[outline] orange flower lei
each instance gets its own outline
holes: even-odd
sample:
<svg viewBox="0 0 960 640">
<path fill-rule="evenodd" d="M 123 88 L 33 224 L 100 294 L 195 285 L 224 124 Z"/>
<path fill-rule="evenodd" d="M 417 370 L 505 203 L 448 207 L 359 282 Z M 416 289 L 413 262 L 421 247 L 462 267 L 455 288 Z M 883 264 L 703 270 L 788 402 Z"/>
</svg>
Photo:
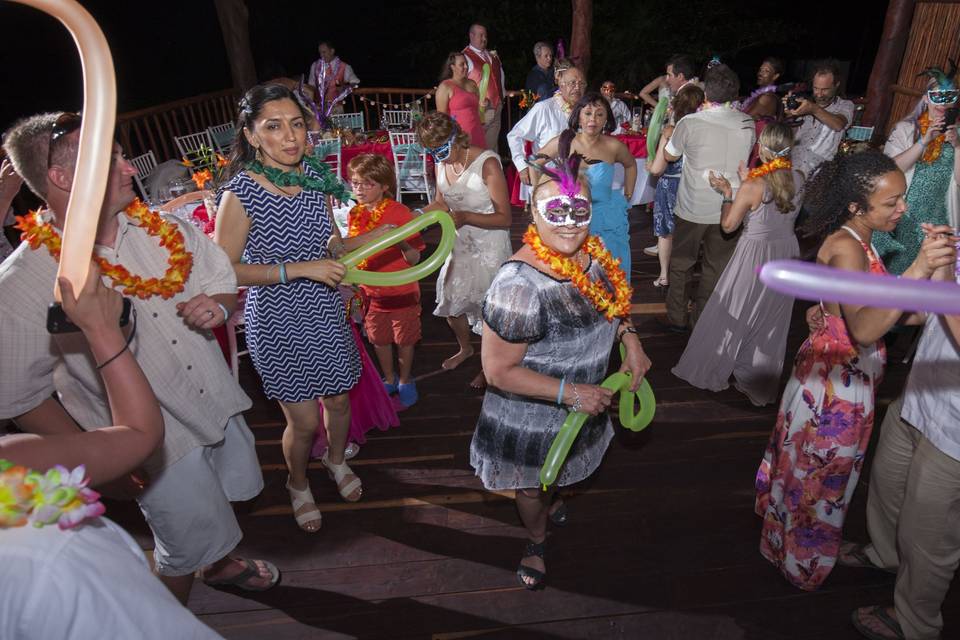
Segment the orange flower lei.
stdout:
<svg viewBox="0 0 960 640">
<path fill-rule="evenodd" d="M 945 139 L 945 135 L 941 134 L 932 140 L 925 149 L 921 157 L 922 161 L 929 164 L 934 162 L 940 157 Z M 930 117 L 928 111 L 924 111 L 918 118 L 918 124 L 921 136 L 925 135 L 930 125 Z"/>
<path fill-rule="evenodd" d="M 94 254 L 93 259 L 99 266 L 103 275 L 110 278 L 114 287 L 121 287 L 122 293 L 144 299 L 157 295 L 167 300 L 183 290 L 192 269 L 193 255 L 185 249 L 184 238 L 177 225 L 164 220 L 158 213 L 150 211 L 139 199 L 135 199 L 125 210 L 126 215 L 147 231 L 148 235 L 160 238 L 160 246 L 166 248 L 170 254 L 168 260 L 169 267 L 163 277 L 146 279 L 133 275 L 122 265 L 115 265 Z M 18 216 L 16 227 L 22 231 L 21 238 L 34 250 L 44 245 L 55 260 L 59 261 L 61 250 L 61 237 L 50 223 L 43 222 L 39 212 L 32 212 L 25 216 Z"/>
<path fill-rule="evenodd" d="M 785 158 L 779 157 L 762 164 L 748 173 L 748 178 L 756 178 L 765 176 L 777 170 L 788 170 L 792 168 L 792 162 Z"/>
<path fill-rule="evenodd" d="M 579 290 L 609 322 L 618 317 L 624 317 L 630 314 L 632 289 L 620 265 L 619 259 L 614 259 L 599 237 L 590 235 L 583 245 L 586 253 L 599 262 L 614 289 L 612 294 L 602 282 L 590 280 L 585 272 L 572 260 L 543 245 L 535 227 L 531 225 L 523 237 L 523 242 L 531 247 L 537 258 L 552 269 L 557 274 L 570 279 Z"/>
<path fill-rule="evenodd" d="M 391 202 L 389 198 L 384 198 L 375 207 L 371 208 L 366 205 L 359 204 L 350 209 L 348 216 L 348 237 L 354 237 L 370 231 L 376 227 L 381 219 L 386 208 Z M 360 270 L 365 270 L 367 266 L 368 260 L 364 259 L 355 267 Z"/>
</svg>

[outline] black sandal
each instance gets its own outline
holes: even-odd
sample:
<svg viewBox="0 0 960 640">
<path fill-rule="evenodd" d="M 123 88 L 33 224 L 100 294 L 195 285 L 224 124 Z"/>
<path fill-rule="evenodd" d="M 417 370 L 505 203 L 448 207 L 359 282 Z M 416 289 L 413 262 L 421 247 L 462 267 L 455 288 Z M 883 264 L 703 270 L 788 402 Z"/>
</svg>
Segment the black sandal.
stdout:
<svg viewBox="0 0 960 640">
<path fill-rule="evenodd" d="M 567 507 L 564 501 L 558 500 L 560 502 L 560 506 L 553 511 L 548 513 L 549 520 L 557 527 L 563 527 L 568 523 L 569 515 Z"/>
<path fill-rule="evenodd" d="M 523 587 L 529 590 L 536 590 L 544 588 L 545 584 L 545 573 L 522 564 L 518 565 L 517 576 L 520 583 Z M 526 543 L 521 560 L 526 558 L 536 556 L 544 560 L 545 545 L 545 541 L 538 543 L 530 541 Z M 525 581 L 524 578 L 532 580 L 532 582 Z"/>
</svg>

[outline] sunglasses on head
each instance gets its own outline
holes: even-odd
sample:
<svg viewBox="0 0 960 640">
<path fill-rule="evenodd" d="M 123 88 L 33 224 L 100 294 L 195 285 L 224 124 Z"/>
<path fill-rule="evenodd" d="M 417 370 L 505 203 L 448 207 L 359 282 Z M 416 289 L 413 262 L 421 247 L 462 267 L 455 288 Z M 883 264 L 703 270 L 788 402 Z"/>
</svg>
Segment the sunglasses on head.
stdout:
<svg viewBox="0 0 960 640">
<path fill-rule="evenodd" d="M 450 157 L 452 150 L 452 144 L 457 133 L 453 133 L 447 141 L 435 148 L 425 147 L 424 148 L 427 153 L 431 155 L 435 163 L 442 162 Z"/>
<path fill-rule="evenodd" d="M 583 227 L 590 224 L 592 213 L 590 201 L 584 198 L 562 195 L 551 197 L 537 202 L 537 209 L 539 214 L 548 225 L 555 226 L 568 226 Z"/>
<path fill-rule="evenodd" d="M 51 134 L 48 152 L 48 166 L 52 165 L 52 158 L 55 143 L 60 139 L 69 134 L 79 129 L 82 123 L 82 119 L 80 114 L 69 112 L 65 112 L 57 118 L 51 130 Z"/>
<path fill-rule="evenodd" d="M 932 104 L 942 105 L 955 103 L 960 97 L 960 90 L 953 89 L 947 90 L 940 90 L 932 89 L 927 91 L 927 96 Z"/>
</svg>

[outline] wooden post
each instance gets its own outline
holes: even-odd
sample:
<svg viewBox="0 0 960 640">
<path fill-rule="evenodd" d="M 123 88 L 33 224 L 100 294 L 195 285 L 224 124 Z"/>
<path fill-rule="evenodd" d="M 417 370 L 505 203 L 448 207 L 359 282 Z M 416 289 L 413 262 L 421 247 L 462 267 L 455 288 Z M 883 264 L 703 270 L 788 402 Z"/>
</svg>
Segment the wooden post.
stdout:
<svg viewBox="0 0 960 640">
<path fill-rule="evenodd" d="M 570 58 L 573 62 L 583 73 L 586 79 L 588 76 L 591 58 L 591 35 L 593 15 L 592 10 L 592 0 L 572 0 L 572 25 Z"/>
<path fill-rule="evenodd" d="M 254 61 L 250 44 L 248 20 L 249 16 L 244 0 L 214 0 L 222 32 L 234 86 L 241 91 L 245 91 L 256 84 L 257 80 Z"/>
<path fill-rule="evenodd" d="M 869 80 L 866 98 L 867 103 L 863 118 L 863 125 L 874 126 L 876 131 L 884 131 L 894 98 L 890 87 L 897 83 L 901 64 L 910 32 L 916 0 L 890 0 L 887 11 L 881 40 Z"/>
</svg>

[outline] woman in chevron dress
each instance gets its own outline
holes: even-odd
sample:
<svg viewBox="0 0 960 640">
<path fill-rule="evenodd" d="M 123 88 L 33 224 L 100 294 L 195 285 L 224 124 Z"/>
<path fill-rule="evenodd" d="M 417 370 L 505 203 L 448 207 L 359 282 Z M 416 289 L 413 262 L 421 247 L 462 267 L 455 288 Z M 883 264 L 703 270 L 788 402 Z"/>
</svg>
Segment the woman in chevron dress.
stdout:
<svg viewBox="0 0 960 640">
<path fill-rule="evenodd" d="M 240 286 L 249 286 L 244 313 L 248 349 L 267 396 L 279 401 L 287 422 L 281 443 L 289 474 L 287 482 L 296 521 L 304 531 L 316 532 L 322 521 L 306 476 L 308 457 L 319 417 L 320 398 L 330 447 L 322 460 L 344 500 L 355 501 L 361 499 L 361 482 L 345 463 L 344 455 L 350 418 L 348 393 L 360 377 L 360 359 L 345 318 L 344 308 L 337 286 L 345 272 L 344 266 L 328 257 L 327 241 L 341 242 L 330 215 L 329 195 L 345 196 L 343 184 L 323 165 L 305 154 L 308 113 L 287 87 L 267 83 L 250 89 L 240 102 L 236 144 L 230 167 L 232 176 L 220 191 L 215 239 L 232 259 Z"/>
</svg>

